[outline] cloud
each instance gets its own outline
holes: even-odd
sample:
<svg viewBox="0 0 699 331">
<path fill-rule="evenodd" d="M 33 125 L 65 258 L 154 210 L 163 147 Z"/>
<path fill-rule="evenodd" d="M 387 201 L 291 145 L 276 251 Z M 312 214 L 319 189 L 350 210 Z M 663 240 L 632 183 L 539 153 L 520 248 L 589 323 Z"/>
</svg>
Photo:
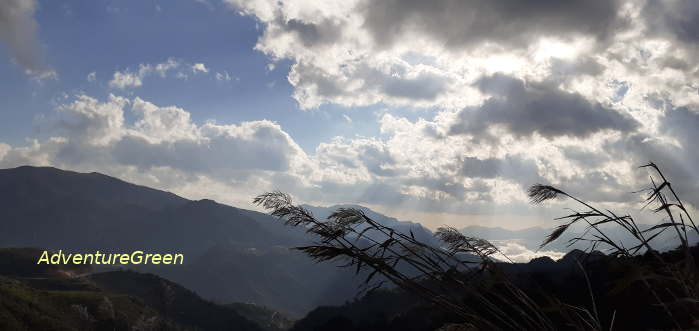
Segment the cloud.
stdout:
<svg viewBox="0 0 699 331">
<path fill-rule="evenodd" d="M 186 192 L 191 197 L 223 196 L 226 202 L 247 206 L 252 195 L 265 190 L 279 189 L 290 192 L 307 201 L 320 201 L 328 203 L 352 201 L 378 203 L 395 206 L 409 202 L 417 208 L 435 210 L 439 208 L 448 209 L 448 204 L 459 203 L 470 194 L 484 194 L 490 190 L 491 184 L 473 182 L 459 177 L 448 179 L 456 158 L 438 159 L 432 165 L 416 162 L 429 154 L 405 155 L 401 139 L 385 141 L 373 138 L 337 138 L 319 145 L 311 156 L 306 154 L 278 124 L 268 121 L 248 121 L 235 124 L 194 123 L 188 111 L 175 106 L 159 106 L 138 97 L 126 98 L 113 95 L 103 101 L 81 94 L 73 100 L 58 107 L 57 123 L 48 126 L 56 128 L 50 139 L 34 141 L 27 147 L 4 146 L 0 166 L 7 167 L 25 164 L 48 165 L 77 170 L 98 171 L 175 192 Z M 426 171 L 436 173 L 429 179 L 424 179 Z M 225 191 L 235 191 L 234 196 L 225 197 Z M 222 191 L 212 192 L 210 187 L 217 187 Z M 423 132 L 418 123 L 414 129 Z M 397 131 L 390 135 L 403 135 Z M 450 195 L 445 201 L 442 195 Z"/>
<path fill-rule="evenodd" d="M 652 161 L 657 163 L 678 192 L 681 198 L 695 207 L 699 206 L 699 181 L 698 176 L 694 170 L 699 161 L 699 156 L 693 152 L 693 146 L 699 137 L 696 129 L 699 125 L 699 110 L 682 107 L 671 107 L 666 110 L 661 118 L 658 135 L 652 135 L 645 133 L 639 133 L 627 136 L 617 141 L 609 143 L 606 148 L 613 157 L 625 159 L 634 164 L 643 165 Z M 638 180 L 648 180 L 642 177 Z"/>
<path fill-rule="evenodd" d="M 603 130 L 632 131 L 638 126 L 634 119 L 616 110 L 604 106 L 596 102 L 590 102 L 580 95 L 562 90 L 552 83 L 526 83 L 522 80 L 499 74 L 479 79 L 477 86 L 482 92 L 491 96 L 477 109 L 465 109 L 460 113 L 459 120 L 451 129 L 451 134 L 469 134 L 477 136 L 487 135 L 489 129 L 495 126 L 502 126 L 509 132 L 517 136 L 527 136 L 537 133 L 545 137 L 552 137 L 566 135 L 584 138 L 593 133 Z"/>
<path fill-rule="evenodd" d="M 122 108 L 130 101 L 124 98 L 110 95 L 107 102 L 101 103 L 97 100 L 81 94 L 73 103 L 62 105 L 58 108 L 61 116 L 58 126 L 67 137 L 74 141 L 86 142 L 90 144 L 99 145 L 107 145 L 121 138 L 124 133 L 122 130 L 124 121 Z"/>
<path fill-rule="evenodd" d="M 373 176 L 395 176 L 395 170 L 394 169 L 396 161 L 392 156 L 387 145 L 382 142 L 375 139 L 361 139 L 361 138 L 349 140 L 338 137 L 329 143 L 321 143 L 316 149 L 316 158 L 321 166 L 327 170 L 332 169 L 339 172 L 343 172 L 347 177 L 360 178 L 364 180 L 368 180 Z"/>
<path fill-rule="evenodd" d="M 109 81 L 109 86 L 112 88 L 122 89 L 139 87 L 143 85 L 143 80 L 147 77 L 153 75 L 157 75 L 164 78 L 171 72 L 176 70 L 183 66 L 181 61 L 169 57 L 165 62 L 154 64 L 140 64 L 138 70 L 134 71 L 129 69 L 114 72 L 112 80 Z M 208 69 L 202 63 L 198 63 L 190 66 L 193 72 L 202 71 L 207 73 Z M 186 73 L 181 71 L 176 74 L 177 77 L 186 78 L 188 77 Z"/>
<path fill-rule="evenodd" d="M 508 258 L 514 262 L 519 263 L 526 263 L 535 258 L 545 256 L 555 260 L 562 258 L 566 253 L 547 250 L 548 251 L 543 250 L 535 251 L 530 250 L 515 240 L 504 240 L 502 241 L 494 241 L 493 243 L 500 250 L 502 254 L 498 254 L 494 257 L 504 260 Z"/>
<path fill-rule="evenodd" d="M 109 83 L 109 87 L 122 89 L 130 87 L 138 87 L 142 85 L 142 75 L 138 73 L 126 72 L 118 72 L 118 71 L 114 73 L 113 78 Z"/>
<path fill-rule="evenodd" d="M 659 113 L 644 100 L 651 95 L 665 94 L 677 106 L 698 105 L 699 66 L 686 59 L 695 57 L 696 44 L 691 42 L 697 7 L 692 1 L 649 1 L 643 4 L 625 0 L 599 2 L 573 1 L 563 5 L 547 0 L 540 0 L 524 5 L 515 2 L 471 1 L 442 1 L 428 6 L 418 1 L 372 1 L 358 0 L 318 5 L 301 1 L 281 2 L 270 0 L 239 1 L 227 0 L 233 9 L 243 14 L 255 17 L 263 28 L 255 48 L 268 55 L 272 63 L 286 58 L 293 63 L 287 77 L 294 89 L 293 96 L 303 109 L 317 108 L 326 103 L 348 106 L 384 105 L 390 107 L 432 108 L 438 111 L 480 107 L 489 96 L 478 83 L 499 74 L 523 82 L 528 96 L 541 98 L 540 102 L 557 102 L 574 107 L 554 123 L 520 125 L 522 135 L 532 131 L 549 136 L 585 136 L 601 130 L 633 129 L 634 123 L 622 118 L 626 114 L 638 121 L 644 130 L 653 130 Z M 561 121 L 578 119 L 576 112 L 593 116 L 596 122 L 577 125 L 565 124 Z M 553 105 L 547 105 L 535 115 L 546 115 Z M 603 120 L 612 120 L 612 124 L 606 125 Z"/>
<path fill-rule="evenodd" d="M 215 76 L 218 81 L 230 81 L 234 78 L 226 71 L 222 71 L 224 72 L 216 72 L 216 74 Z"/>
<path fill-rule="evenodd" d="M 464 157 L 462 161 L 462 166 L 460 170 L 460 174 L 469 178 L 498 178 L 496 177 L 508 178 L 531 184 L 543 181 L 543 178 L 539 176 L 539 170 L 536 161 L 519 156 L 508 155 L 502 158 L 489 158 L 481 159 L 474 157 Z"/>
<path fill-rule="evenodd" d="M 283 4 L 270 1 L 228 1 L 233 7 L 247 15 L 255 15 L 266 27 L 255 48 L 267 53 L 274 61 L 289 57 L 294 63 L 288 77 L 290 83 L 295 87 L 294 97 L 304 109 L 317 107 L 328 102 L 352 106 L 378 103 L 432 105 L 454 97 L 455 92 L 453 84 L 459 86 L 464 82 L 454 81 L 451 74 L 443 68 L 406 61 L 401 54 L 386 53 L 374 57 L 374 47 L 370 36 L 362 25 L 362 18 L 357 1 L 349 1 L 339 5 L 310 6 L 301 2 Z"/>
<path fill-rule="evenodd" d="M 698 161 L 692 148 L 699 109 L 699 75 L 693 31 L 695 5 L 687 1 L 649 1 L 641 6 L 632 1 L 571 1 L 564 6 L 555 1 L 541 0 L 523 5 L 516 2 L 447 0 L 428 5 L 418 1 L 364 1 L 320 2 L 257 0 L 227 0 L 234 10 L 255 18 L 262 30 L 254 48 L 269 57 L 268 71 L 281 61 L 292 64 L 286 78 L 293 88 L 292 96 L 303 110 L 330 104 L 341 105 L 343 114 L 356 106 L 374 106 L 380 132 L 375 136 L 333 137 L 304 152 L 279 124 L 265 120 L 235 123 L 195 122 L 187 110 L 177 106 L 159 105 L 137 97 L 110 97 L 101 101 L 84 95 L 58 108 L 61 115 L 52 139 L 30 140 L 27 146 L 0 146 L 3 165 L 30 163 L 103 171 L 145 184 L 195 196 L 220 196 L 233 203 L 246 202 L 257 192 L 272 189 L 288 191 L 306 202 L 331 203 L 364 202 L 390 209 L 457 215 L 516 215 L 546 222 L 546 216 L 566 205 L 555 200 L 550 207 L 530 207 L 525 188 L 535 183 L 549 183 L 610 209 L 634 210 L 636 199 L 629 193 L 645 186 L 647 177 L 635 167 L 652 160 L 661 164 L 682 191 L 699 197 L 699 182 L 691 170 Z M 228 72 L 171 58 L 161 63 L 122 68 L 111 77 L 110 87 L 120 89 L 139 87 L 156 76 L 182 78 L 209 71 L 218 82 L 238 80 Z"/>
<path fill-rule="evenodd" d="M 54 70 L 50 69 L 46 68 L 48 69 L 38 70 L 28 70 L 30 69 L 25 70 L 25 73 L 30 76 L 33 80 L 37 82 L 42 83 L 45 81 L 52 80 L 58 80 L 59 77 L 57 72 Z"/>
<path fill-rule="evenodd" d="M 618 17 L 620 1 L 593 2 L 582 0 L 569 1 L 564 4 L 549 0 L 529 1 L 525 4 L 514 1 L 492 1 L 484 0 L 468 1 L 450 0 L 427 4 L 419 0 L 400 1 L 396 0 L 362 2 L 361 11 L 365 20 L 365 25 L 377 44 L 386 45 L 402 42 L 402 38 L 407 34 L 415 34 L 437 40 L 450 48 L 461 48 L 488 42 L 506 46 L 526 48 L 528 44 L 543 36 L 567 38 L 577 35 L 583 35 L 605 40 L 624 22 Z"/>
<path fill-rule="evenodd" d="M 133 100 L 132 111 L 140 117 L 134 124 L 134 132 L 138 133 L 140 137 L 146 138 L 150 143 L 157 144 L 170 141 L 187 140 L 197 140 L 200 133 L 198 127 L 190 121 L 190 114 L 184 110 L 175 106 L 159 107 L 138 97 Z"/>
<path fill-rule="evenodd" d="M 4 144 L 0 145 L 0 167 L 11 167 L 27 164 L 36 165 L 50 165 L 64 168 L 87 171 L 99 171 L 143 184 L 176 191 L 181 188 L 195 197 L 218 196 L 217 192 L 211 192 L 207 187 L 196 184 L 216 181 L 230 193 L 232 184 L 249 189 L 237 191 L 231 198 L 220 192 L 225 201 L 248 206 L 252 195 L 275 188 L 275 183 L 285 177 L 284 181 L 294 188 L 304 184 L 303 176 L 308 172 L 307 156 L 302 150 L 278 124 L 266 120 L 243 122 L 238 124 L 224 125 L 208 122 L 199 125 L 191 121 L 189 112 L 174 106 L 161 107 L 137 97 L 130 99 L 112 95 L 103 101 L 84 95 L 79 95 L 72 101 L 58 107 L 58 116 L 52 138 L 41 141 L 36 139 L 27 147 L 14 147 Z M 131 112 L 134 119 L 131 123 L 126 120 L 125 112 Z"/>
<path fill-rule="evenodd" d="M 37 38 L 38 24 L 34 18 L 34 14 L 37 8 L 37 2 L 33 0 L 8 0 L 0 3 L 0 41 L 7 44 L 13 58 L 20 65 L 24 68 L 27 74 L 39 80 L 53 79 L 57 79 L 57 74 L 47 66 L 41 59 L 41 54 Z"/>
<path fill-rule="evenodd" d="M 699 39 L 699 5 L 695 1 L 687 0 L 670 1 L 650 0 L 645 3 L 642 12 L 644 19 L 648 21 L 647 30 L 652 34 L 669 36 L 685 43 L 696 43 Z"/>
<path fill-rule="evenodd" d="M 81 94 L 72 102 L 58 107 L 60 117 L 55 126 L 59 129 L 55 142 L 65 143 L 65 147 L 72 146 L 100 154 L 116 152 L 119 157 L 131 164 L 141 163 L 150 166 L 157 163 L 172 161 L 172 157 L 159 157 L 165 155 L 179 155 L 177 159 L 188 160 L 202 159 L 213 163 L 222 162 L 215 167 L 226 167 L 252 169 L 285 169 L 289 168 L 288 159 L 295 154 L 300 153 L 300 149 L 278 125 L 268 121 L 243 122 L 239 125 L 220 125 L 213 123 L 197 125 L 191 121 L 189 112 L 174 106 L 160 107 L 139 98 L 129 99 L 112 95 L 104 102 Z M 136 118 L 133 124 L 126 124 L 124 112 L 128 105 Z M 176 163 L 169 163 L 168 166 L 181 167 Z M 142 154 L 145 150 L 156 155 Z M 211 163 L 206 167 L 214 167 Z M 66 157 L 65 162 L 71 161 Z"/>
<path fill-rule="evenodd" d="M 679 143 L 670 148 L 655 143 L 639 133 L 597 132 L 586 138 L 503 135 L 498 145 L 446 133 L 461 113 L 441 114 L 432 119 L 409 120 L 403 117 L 387 114 L 380 118 L 382 137 L 335 138 L 319 144 L 309 155 L 276 123 L 264 120 L 225 124 L 213 122 L 195 123 L 187 110 L 174 106 L 161 106 L 137 97 L 126 98 L 113 95 L 102 101 L 85 95 L 81 95 L 59 107 L 52 138 L 32 141 L 25 147 L 0 145 L 0 166 L 7 167 L 25 164 L 50 165 L 82 171 L 99 171 L 139 183 L 183 194 L 191 198 L 213 197 L 243 207 L 250 207 L 250 198 L 260 192 L 277 189 L 291 193 L 304 202 L 327 204 L 352 202 L 381 206 L 385 211 L 397 210 L 458 215 L 537 215 L 541 225 L 549 219 L 540 215 L 558 215 L 562 206 L 559 202 L 545 207 L 530 207 L 525 191 L 528 186 L 538 182 L 554 184 L 584 199 L 601 203 L 606 208 L 633 208 L 635 200 L 628 192 L 644 187 L 644 175 L 634 169 L 647 157 L 667 157 L 668 153 L 681 156 L 676 163 L 668 163 L 668 173 L 682 181 L 677 187 L 684 192 L 697 192 L 697 181 L 686 166 L 697 160 L 681 147 L 690 146 L 696 135 L 691 129 L 699 123 L 698 115 L 687 109 L 675 109 L 663 118 L 662 131 L 668 130 Z M 506 227 L 509 217 L 503 216 L 502 221 Z"/>
<path fill-rule="evenodd" d="M 198 72 L 207 73 L 209 72 L 209 70 L 205 65 L 204 63 L 196 63 L 191 66 L 193 72 L 196 73 Z"/>
<path fill-rule="evenodd" d="M 418 107 L 432 107 L 456 109 L 480 103 L 481 95 L 471 85 L 484 74 L 516 71 L 519 79 L 525 74 L 541 77 L 552 72 L 552 59 L 572 57 L 604 47 L 612 42 L 617 33 L 629 29 L 629 14 L 624 11 L 624 1 L 606 1 L 602 3 L 576 0 L 563 5 L 547 0 L 535 1 L 525 6 L 515 2 L 465 1 L 450 0 L 428 5 L 418 1 L 371 1 L 359 0 L 320 5 L 300 1 L 280 2 L 269 0 L 242 1 L 227 0 L 231 7 L 243 14 L 256 17 L 265 28 L 255 47 L 273 60 L 290 59 L 293 63 L 288 78 L 294 89 L 294 97 L 304 109 L 318 107 L 325 103 L 358 106 L 377 104 Z M 594 67 L 594 60 L 566 67 L 570 71 L 601 71 L 600 66 Z"/>
</svg>

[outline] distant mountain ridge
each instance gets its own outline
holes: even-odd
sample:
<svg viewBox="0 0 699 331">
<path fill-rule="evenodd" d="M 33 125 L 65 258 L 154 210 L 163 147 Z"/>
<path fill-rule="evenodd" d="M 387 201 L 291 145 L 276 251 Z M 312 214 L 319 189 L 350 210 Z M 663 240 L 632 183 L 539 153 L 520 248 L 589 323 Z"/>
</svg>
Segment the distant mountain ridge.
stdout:
<svg viewBox="0 0 699 331">
<path fill-rule="evenodd" d="M 509 242 L 515 242 L 522 245 L 528 249 L 534 251 L 540 250 L 565 253 L 576 249 L 585 250 L 590 248 L 588 242 L 579 242 L 569 247 L 568 242 L 572 239 L 581 235 L 584 230 L 584 224 L 577 224 L 572 226 L 562 235 L 554 241 L 548 244 L 544 248 L 540 248 L 541 243 L 549 234 L 553 232 L 554 228 L 533 227 L 517 230 L 511 230 L 500 227 L 490 227 L 474 225 L 463 228 L 459 231 L 470 236 L 482 238 L 496 243 Z M 607 236 L 618 242 L 622 242 L 626 245 L 631 247 L 638 243 L 627 231 L 617 226 L 600 225 Z M 656 238 L 653 243 L 655 248 L 662 251 L 666 250 L 673 249 L 676 242 L 671 231 L 667 231 L 666 233 Z M 689 234 L 691 244 L 699 242 L 699 235 L 693 232 Z M 638 224 L 641 229 L 649 228 L 652 225 L 642 224 Z"/>
<path fill-rule="evenodd" d="M 326 220 L 335 210 L 342 208 L 349 208 L 361 210 L 365 215 L 380 224 L 391 228 L 407 235 L 412 231 L 413 234 L 418 241 L 435 246 L 439 246 L 440 244 L 431 231 L 420 224 L 415 222 L 403 221 L 376 212 L 364 206 L 352 204 L 342 204 L 325 207 L 321 207 L 304 204 L 303 207 L 312 212 L 315 217 L 321 220 Z M 357 228 L 360 231 L 364 228 L 361 226 Z"/>
<path fill-rule="evenodd" d="M 303 229 L 288 226 L 266 214 L 224 205 L 208 199 L 192 201 L 171 193 L 133 184 L 98 173 L 81 173 L 53 168 L 25 166 L 11 169 L 0 169 L 0 247 L 41 247 L 79 252 L 94 251 L 121 253 L 136 250 L 166 253 L 173 252 L 185 254 L 185 265 L 179 266 L 167 265 L 127 266 L 132 269 L 154 273 L 179 283 L 208 299 L 223 303 L 236 302 L 249 302 L 264 305 L 299 317 L 319 305 L 339 304 L 354 297 L 361 277 L 337 268 L 332 264 L 317 264 L 305 255 L 289 249 L 307 244 L 313 239 Z M 367 213 L 379 221 L 405 229 L 412 228 L 416 235 L 432 239 L 431 232 L 413 223 L 404 223 L 365 209 Z M 251 197 L 263 192 L 249 192 Z"/>
<path fill-rule="evenodd" d="M 298 317 L 320 305 L 340 304 L 354 297 L 362 276 L 356 277 L 332 264 L 316 264 L 304 255 L 289 248 L 305 245 L 314 239 L 301 228 L 291 227 L 264 213 L 227 206 L 208 199 L 192 201 L 171 193 L 133 184 L 98 173 L 81 173 L 45 167 L 23 167 L 0 170 L 0 247 L 38 247 L 78 251 L 97 250 L 119 252 L 138 250 L 161 252 L 180 252 L 185 254 L 186 266 L 130 266 L 137 270 L 152 272 L 177 282 L 207 298 L 221 303 L 250 302 L 271 307 Z M 325 207 L 305 205 L 317 218 L 324 219 L 338 208 L 357 208 L 376 221 L 406 234 L 412 232 L 419 241 L 434 245 L 440 245 L 432 232 L 418 223 L 401 221 L 381 214 L 359 205 L 344 204 Z M 517 240 L 531 250 L 536 250 L 549 230 L 542 228 L 518 230 L 473 226 L 462 229 L 469 235 L 496 241 Z M 563 237 L 545 249 L 568 252 Z M 250 192 L 251 198 L 262 192 Z"/>
</svg>

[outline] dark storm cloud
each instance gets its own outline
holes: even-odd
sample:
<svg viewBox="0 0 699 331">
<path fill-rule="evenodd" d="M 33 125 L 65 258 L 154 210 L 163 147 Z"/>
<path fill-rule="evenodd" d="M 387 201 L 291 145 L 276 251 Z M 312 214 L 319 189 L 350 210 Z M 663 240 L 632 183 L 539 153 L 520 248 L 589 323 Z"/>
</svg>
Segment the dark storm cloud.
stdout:
<svg viewBox="0 0 699 331">
<path fill-rule="evenodd" d="M 36 0 L 4 0 L 0 2 L 0 46 L 5 43 L 7 47 L 0 47 L 6 49 L 10 58 L 17 64 L 23 67 L 26 74 L 39 81 L 57 79 L 58 75 L 52 68 L 43 61 L 42 51 L 37 38 L 38 25 L 34 17 L 34 14 L 38 5 Z"/>
<path fill-rule="evenodd" d="M 38 52 L 38 47 L 36 38 L 37 24 L 33 17 L 36 5 L 35 0 L 4 0 L 0 2 L 0 40 L 8 45 L 14 59 L 21 65 L 27 69 L 32 70 L 41 70 L 43 67 L 39 59 Z"/>
<path fill-rule="evenodd" d="M 662 121 L 661 129 L 669 133 L 679 139 L 685 149 L 694 147 L 694 143 L 699 142 L 699 113 L 686 107 L 669 109 L 665 111 L 665 116 Z"/>
<path fill-rule="evenodd" d="M 385 75 L 381 78 L 382 82 L 382 87 L 383 92 L 390 96 L 418 100 L 433 100 L 446 89 L 450 81 L 444 77 L 428 73 L 421 73 L 418 77 L 409 79 L 403 78 L 398 78 Z"/>
<path fill-rule="evenodd" d="M 519 179 L 525 184 L 532 184 L 539 181 L 541 177 L 538 174 L 538 168 L 533 160 L 527 160 L 514 156 L 507 156 L 501 159 L 493 158 L 480 159 L 473 157 L 467 157 L 463 158 L 460 172 L 463 176 L 471 178 L 493 178 L 500 177 L 514 179 Z"/>
<path fill-rule="evenodd" d="M 477 137 L 487 137 L 487 129 L 495 125 L 502 126 L 516 136 L 523 137 L 536 133 L 549 138 L 559 136 L 585 137 L 603 130 L 631 131 L 637 127 L 637 122 L 630 117 L 597 103 L 590 102 L 580 95 L 561 90 L 552 83 L 534 83 L 526 84 L 522 80 L 499 74 L 479 79 L 476 85 L 484 93 L 492 96 L 480 107 L 461 110 L 458 122 L 451 127 L 451 134 L 467 134 Z"/>
<path fill-rule="evenodd" d="M 600 153 L 596 153 L 588 151 L 582 150 L 581 148 L 573 146 L 569 146 L 562 151 L 567 160 L 572 161 L 583 167 L 591 169 L 596 167 L 610 160 L 610 156 L 608 154 Z"/>
<path fill-rule="evenodd" d="M 316 24 L 302 21 L 297 19 L 291 19 L 287 21 L 279 21 L 278 24 L 288 30 L 296 33 L 299 37 L 305 46 L 309 47 L 317 45 L 322 45 L 329 44 L 336 41 L 341 37 L 342 31 L 341 25 L 339 23 L 326 20 Z"/>
<path fill-rule="evenodd" d="M 699 2 L 695 0 L 663 1 L 656 0 L 648 0 L 642 12 L 643 16 L 646 21 L 646 27 L 649 32 L 653 34 L 662 34 L 669 35 L 681 41 L 689 43 L 697 43 L 699 40 Z"/>
<path fill-rule="evenodd" d="M 607 39 L 623 23 L 618 16 L 620 1 L 600 1 L 578 0 L 565 1 L 555 0 L 534 0 L 530 1 L 512 0 L 495 1 L 491 0 L 439 0 L 435 1 L 413 0 L 384 0 L 380 1 L 368 1 L 364 7 L 365 25 L 379 45 L 388 45 L 402 40 L 405 30 L 418 30 L 444 43 L 446 47 L 460 47 L 487 42 L 510 46 L 525 47 L 527 43 L 540 36 L 552 36 L 566 38 L 577 35 L 589 35 L 601 40 Z"/>
<path fill-rule="evenodd" d="M 605 67 L 590 57 L 582 57 L 571 60 L 565 60 L 557 58 L 551 58 L 551 73 L 553 77 L 568 78 L 580 75 L 596 76 L 603 73 Z"/>
</svg>

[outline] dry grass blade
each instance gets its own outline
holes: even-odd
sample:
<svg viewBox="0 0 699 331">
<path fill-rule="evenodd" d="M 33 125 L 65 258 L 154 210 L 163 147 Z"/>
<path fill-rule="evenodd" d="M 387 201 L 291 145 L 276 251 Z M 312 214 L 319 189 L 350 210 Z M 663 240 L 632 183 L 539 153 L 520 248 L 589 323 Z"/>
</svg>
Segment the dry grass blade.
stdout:
<svg viewBox="0 0 699 331">
<path fill-rule="evenodd" d="M 289 195 L 279 192 L 261 194 L 254 201 L 288 224 L 303 227 L 320 238 L 311 245 L 297 248 L 318 262 L 342 259 L 345 267 L 352 267 L 356 275 L 368 270 L 363 288 L 373 290 L 385 282 L 390 282 L 483 329 L 544 330 L 555 330 L 557 325 L 535 300 L 517 286 L 490 255 L 502 253 L 488 240 L 468 236 L 451 227 L 440 227 L 434 234 L 444 245 L 432 246 L 419 241 L 412 232 L 402 232 L 377 222 L 366 216 L 361 209 L 341 208 L 332 213 L 327 220 L 319 221 L 308 211 L 299 206 L 294 206 Z M 654 211 L 666 213 L 668 219 L 643 231 L 630 215 L 619 216 L 610 210 L 597 207 L 552 186 L 539 184 L 529 187 L 528 195 L 532 203 L 537 204 L 557 198 L 566 198 L 580 205 L 581 211 L 570 209 L 568 215 L 555 219 L 565 224 L 557 226 L 542 242 L 540 249 L 573 230 L 574 225 L 584 226 L 584 232 L 568 240 L 568 246 L 578 243 L 589 243 L 589 252 L 598 248 L 610 252 L 610 260 L 621 256 L 620 262 L 656 260 L 639 264 L 647 267 L 650 274 L 631 281 L 642 283 L 676 326 L 680 328 L 668 304 L 696 305 L 699 299 L 696 265 L 691 255 L 685 256 L 685 266 L 663 258 L 649 243 L 669 229 L 675 229 L 686 249 L 687 228 L 698 230 L 681 201 L 657 166 L 652 163 L 645 166 L 657 171 L 657 175 L 651 176 L 651 186 L 646 202 L 653 205 Z M 566 329 L 589 330 L 603 330 L 599 316 L 613 316 L 609 329 L 615 325 L 616 312 L 607 311 L 607 303 L 597 305 L 596 299 L 605 297 L 597 287 L 591 287 L 596 277 L 590 277 L 579 261 L 592 304 L 590 310 L 561 302 L 559 315 L 565 322 Z M 638 241 L 630 244 L 614 238 L 608 230 L 608 226 L 618 226 Z M 648 257 L 636 258 L 645 252 Z M 472 259 L 477 262 L 466 262 L 466 258 Z M 590 268 L 593 276 L 597 269 Z M 483 266 L 474 269 L 473 264 Z"/>
<path fill-rule="evenodd" d="M 319 245 L 296 247 L 296 249 L 301 251 L 305 253 L 316 261 L 319 262 L 328 261 L 340 257 L 348 255 L 348 253 L 351 253 L 349 249 L 345 248 L 341 248 L 329 246 Z"/>
<path fill-rule="evenodd" d="M 562 195 L 568 196 L 566 193 L 549 185 L 535 184 L 528 189 L 528 195 L 532 203 L 539 204 L 545 201 L 557 198 Z"/>
<path fill-rule="evenodd" d="M 539 249 L 540 249 L 559 238 L 563 233 L 567 230 L 571 223 L 560 225 L 559 226 L 555 228 L 553 232 L 547 236 L 540 246 Z"/>
<path fill-rule="evenodd" d="M 361 210 L 353 208 L 339 208 L 327 217 L 329 218 L 327 219 L 335 221 L 339 224 L 349 226 L 353 225 L 360 224 L 366 221 L 365 215 Z"/>
<path fill-rule="evenodd" d="M 271 215 L 284 220 L 287 225 L 299 226 L 300 225 L 306 226 L 312 224 L 315 220 L 311 212 L 300 206 L 293 205 L 291 196 L 285 193 L 275 191 L 273 192 L 269 192 L 259 195 L 252 200 L 254 204 L 262 206 L 264 209 L 271 210 Z"/>
<path fill-rule="evenodd" d="M 474 254 L 484 259 L 485 259 L 499 251 L 493 244 L 486 240 L 480 238 L 476 238 L 465 236 L 456 229 L 451 227 L 439 227 L 435 234 L 441 241 L 447 244 L 447 248 L 451 255 L 454 255 L 458 253 L 465 253 Z"/>
</svg>

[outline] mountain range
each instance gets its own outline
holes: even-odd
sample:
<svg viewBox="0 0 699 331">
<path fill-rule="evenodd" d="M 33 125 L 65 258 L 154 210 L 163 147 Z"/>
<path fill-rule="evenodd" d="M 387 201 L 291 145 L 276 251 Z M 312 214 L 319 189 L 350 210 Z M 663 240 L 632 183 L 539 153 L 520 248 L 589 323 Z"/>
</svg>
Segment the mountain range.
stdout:
<svg viewBox="0 0 699 331">
<path fill-rule="evenodd" d="M 158 252 L 176 252 L 185 254 L 186 262 L 183 266 L 164 265 L 130 266 L 136 270 L 154 273 L 177 282 L 216 302 L 248 302 L 272 307 L 293 316 L 300 317 L 317 306 L 340 304 L 354 297 L 360 279 L 329 264 L 317 264 L 292 248 L 310 243 L 312 239 L 302 228 L 291 227 L 264 213 L 232 207 L 207 199 L 192 201 L 171 193 L 133 184 L 98 173 L 80 173 L 53 168 L 24 166 L 0 171 L 0 247 L 39 247 L 69 251 L 88 251 L 125 252 L 137 249 Z M 512 230 L 496 227 L 470 226 L 461 230 L 466 234 L 490 240 L 496 243 L 516 242 L 535 252 L 551 229 L 539 227 L 520 230 Z M 403 221 L 386 216 L 359 205 L 338 205 L 323 207 L 303 205 L 319 219 L 325 219 L 338 208 L 357 208 L 379 223 L 405 233 L 412 232 L 417 240 L 433 245 L 439 245 L 431 231 L 416 223 Z M 572 235 L 565 234 L 562 238 L 550 244 L 545 249 L 564 253 L 570 249 L 564 244 Z M 249 192 L 251 197 L 263 192 Z M 583 244 L 571 248 L 585 249 Z"/>
<path fill-rule="evenodd" d="M 185 265 L 128 265 L 133 269 L 157 274 L 179 283 L 209 299 L 223 303 L 236 302 L 253 303 L 269 306 L 294 316 L 301 316 L 318 305 L 340 304 L 356 294 L 357 280 L 332 265 L 315 263 L 304 255 L 289 248 L 309 243 L 311 239 L 303 230 L 287 226 L 265 214 L 224 205 L 210 200 L 191 201 L 170 193 L 128 183 L 118 179 L 97 173 L 79 173 L 52 168 L 23 166 L 18 168 L 0 170 L 0 247 L 39 247 L 48 249 L 78 252 L 105 252 L 122 253 L 137 250 L 166 253 L 175 252 L 185 254 Z M 250 192 L 251 197 L 262 192 Z"/>
<path fill-rule="evenodd" d="M 200 329 L 205 330 L 349 330 L 429 330 L 454 318 L 403 291 L 384 289 L 365 297 L 357 297 L 357 289 L 363 278 L 329 263 L 318 264 L 292 248 L 309 244 L 313 239 L 303 228 L 291 227 L 266 214 L 225 205 L 208 199 L 192 201 L 167 192 L 128 183 L 99 173 L 80 173 L 45 167 L 23 167 L 0 170 L 0 330 L 27 327 L 61 330 L 81 328 L 86 323 L 110 329 L 132 329 L 134 324 L 156 326 L 170 330 Z M 503 270 L 521 280 L 523 288 L 535 289 L 533 281 L 544 286 L 547 292 L 574 295 L 575 302 L 586 303 L 588 291 L 583 288 L 573 290 L 566 284 L 571 278 L 581 282 L 578 262 L 581 256 L 590 261 L 604 260 L 604 255 L 595 251 L 590 255 L 575 249 L 556 262 L 545 256 L 525 263 L 502 264 Z M 44 267 L 35 265 L 38 249 L 62 250 L 66 252 L 103 252 L 122 253 L 136 250 L 185 254 L 185 265 L 130 265 L 126 267 L 104 266 L 89 268 L 82 266 Z M 465 234 L 490 240 L 497 245 L 515 242 L 533 251 L 551 230 L 546 228 L 511 230 L 495 227 L 470 226 L 461 230 Z M 400 221 L 357 205 L 339 205 L 324 207 L 303 205 L 319 219 L 327 218 L 337 208 L 355 208 L 382 225 L 413 235 L 417 240 L 439 246 L 431 231 L 417 223 Z M 605 262 L 590 270 L 595 292 L 606 293 L 609 277 L 624 279 Z M 574 235 L 565 234 L 545 249 L 562 252 L 570 250 L 564 243 Z M 609 235 L 624 240 L 623 233 L 610 229 Z M 250 192 L 251 197 L 263 192 Z"/>
</svg>

